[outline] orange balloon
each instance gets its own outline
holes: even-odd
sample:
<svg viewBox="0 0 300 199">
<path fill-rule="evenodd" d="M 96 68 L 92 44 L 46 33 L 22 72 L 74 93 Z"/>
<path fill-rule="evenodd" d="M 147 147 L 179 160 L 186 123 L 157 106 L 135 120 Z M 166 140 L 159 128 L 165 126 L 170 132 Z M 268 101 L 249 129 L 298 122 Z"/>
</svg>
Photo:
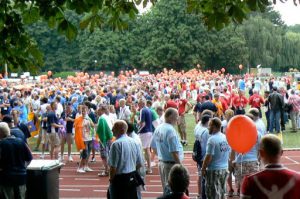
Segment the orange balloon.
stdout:
<svg viewBox="0 0 300 199">
<path fill-rule="evenodd" d="M 257 141 L 257 129 L 255 124 L 251 119 L 246 116 L 242 115 L 238 115 L 238 116 L 233 117 L 228 124 L 226 131 L 226 134 L 227 140 L 232 149 L 237 152 L 240 153 L 244 154 L 250 151 Z"/>
</svg>

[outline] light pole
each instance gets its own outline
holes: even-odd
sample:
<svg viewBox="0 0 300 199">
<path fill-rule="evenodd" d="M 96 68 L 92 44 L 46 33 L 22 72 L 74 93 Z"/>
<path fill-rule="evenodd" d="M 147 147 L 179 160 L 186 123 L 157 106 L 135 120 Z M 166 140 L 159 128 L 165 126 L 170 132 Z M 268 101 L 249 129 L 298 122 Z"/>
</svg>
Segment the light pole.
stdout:
<svg viewBox="0 0 300 199">
<path fill-rule="evenodd" d="M 7 63 L 5 63 L 4 66 L 5 69 L 4 74 L 4 79 L 7 79 L 8 77 L 8 72 Z"/>
<path fill-rule="evenodd" d="M 96 70 L 97 60 L 94 60 L 95 65 L 94 70 L 95 72 Z"/>
</svg>

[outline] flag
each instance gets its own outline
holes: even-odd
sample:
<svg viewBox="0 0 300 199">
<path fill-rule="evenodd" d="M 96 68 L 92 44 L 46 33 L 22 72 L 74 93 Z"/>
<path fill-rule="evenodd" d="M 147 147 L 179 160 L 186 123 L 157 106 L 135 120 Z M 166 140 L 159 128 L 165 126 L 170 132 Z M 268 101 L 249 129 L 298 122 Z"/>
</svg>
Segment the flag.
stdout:
<svg viewBox="0 0 300 199">
<path fill-rule="evenodd" d="M 33 137 L 37 135 L 38 135 L 40 128 L 40 123 L 38 119 L 36 117 L 35 119 L 35 114 L 32 112 L 30 112 L 27 117 L 28 121 L 27 126 L 31 135 L 31 137 Z"/>
</svg>

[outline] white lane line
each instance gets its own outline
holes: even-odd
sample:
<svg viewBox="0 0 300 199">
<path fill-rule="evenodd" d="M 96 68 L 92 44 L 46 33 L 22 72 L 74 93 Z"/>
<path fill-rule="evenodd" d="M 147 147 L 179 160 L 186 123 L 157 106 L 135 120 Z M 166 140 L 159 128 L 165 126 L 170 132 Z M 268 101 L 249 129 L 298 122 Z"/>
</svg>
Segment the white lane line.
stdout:
<svg viewBox="0 0 300 199">
<path fill-rule="evenodd" d="M 285 156 L 285 158 L 295 163 L 296 164 L 300 164 L 298 163 L 300 162 L 296 161 L 288 156 Z"/>
<path fill-rule="evenodd" d="M 98 184 L 100 185 L 60 185 L 60 187 L 68 187 L 83 188 L 87 188 L 96 187 L 101 188 L 99 187 L 103 188 L 102 187 L 106 188 L 110 185 L 102 185 Z M 162 187 L 160 184 L 158 185 L 145 185 L 145 187 Z M 189 185 L 189 187 L 195 187 L 198 185 L 194 184 L 190 184 L 192 185 Z"/>
<path fill-rule="evenodd" d="M 81 190 L 79 189 L 58 189 L 61 191 L 75 191 L 79 192 Z"/>
<path fill-rule="evenodd" d="M 98 188 L 96 187 L 100 188 L 101 187 L 102 188 L 106 188 L 110 185 L 60 185 L 60 187 L 64 187 L 68 188 L 68 187 L 83 188 L 90 188 L 95 187 Z"/>
<path fill-rule="evenodd" d="M 100 179 L 96 179 L 95 177 L 95 179 L 89 178 L 75 178 L 75 180 L 79 181 L 83 180 L 84 181 L 100 181 Z"/>
</svg>

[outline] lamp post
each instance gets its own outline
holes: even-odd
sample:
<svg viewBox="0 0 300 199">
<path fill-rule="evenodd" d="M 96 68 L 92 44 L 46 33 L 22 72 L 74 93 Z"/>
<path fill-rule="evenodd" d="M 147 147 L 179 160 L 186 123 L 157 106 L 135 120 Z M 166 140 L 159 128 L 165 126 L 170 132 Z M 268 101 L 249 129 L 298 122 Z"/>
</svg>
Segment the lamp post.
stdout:
<svg viewBox="0 0 300 199">
<path fill-rule="evenodd" d="M 94 60 L 95 65 L 94 70 L 95 72 L 96 70 L 97 60 Z"/>
</svg>

